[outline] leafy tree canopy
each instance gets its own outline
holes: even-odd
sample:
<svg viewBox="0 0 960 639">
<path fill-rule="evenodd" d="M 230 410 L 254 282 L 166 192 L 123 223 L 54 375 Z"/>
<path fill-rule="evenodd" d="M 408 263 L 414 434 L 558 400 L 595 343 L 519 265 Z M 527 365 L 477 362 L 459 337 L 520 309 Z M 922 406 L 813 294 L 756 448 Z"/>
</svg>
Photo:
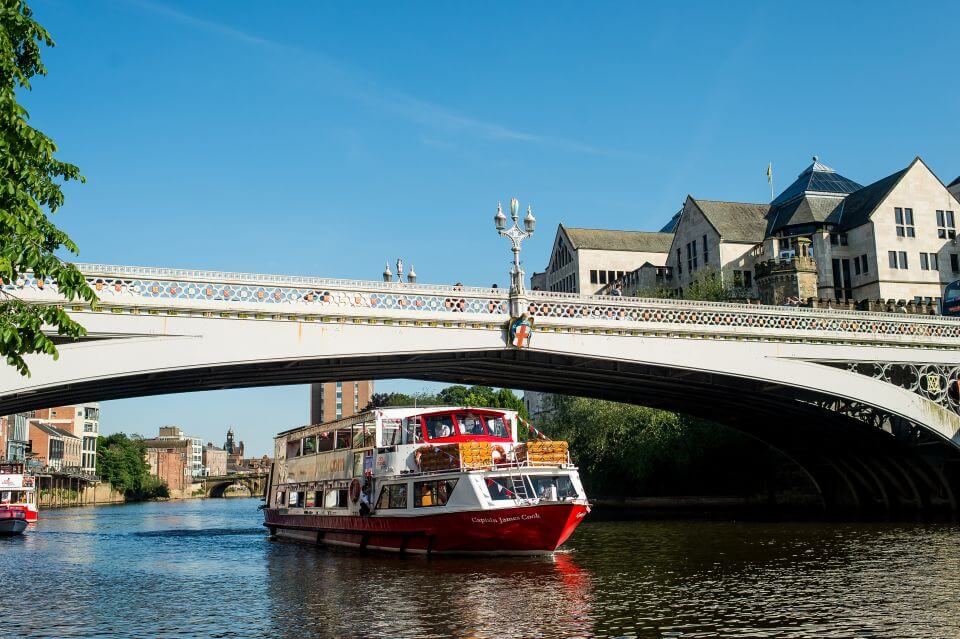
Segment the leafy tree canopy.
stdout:
<svg viewBox="0 0 960 639">
<path fill-rule="evenodd" d="M 523 418 L 528 419 L 528 414 L 522 400 L 509 389 L 502 389 L 496 390 L 487 386 L 474 386 L 452 385 L 441 390 L 435 395 L 424 393 L 409 395 L 401 393 L 374 393 L 366 410 L 383 407 L 444 405 L 498 408 L 518 411 Z"/>
<path fill-rule="evenodd" d="M 71 180 L 84 181 L 77 167 L 54 158 L 57 148 L 51 139 L 27 123 L 28 113 L 17 101 L 17 90 L 30 90 L 32 77 L 47 74 L 40 56 L 40 45 L 54 46 L 51 35 L 34 20 L 28 6 L 22 0 L 1 0 L 0 5 L 0 280 L 9 284 L 26 271 L 31 271 L 44 283 L 56 283 L 61 294 L 69 300 L 81 299 L 94 304 L 96 296 L 76 267 L 59 259 L 55 253 L 62 248 L 74 254 L 78 252 L 77 246 L 48 219 L 64 202 L 62 183 Z M 0 354 L 23 374 L 28 376 L 29 370 L 22 356 L 32 353 L 43 353 L 57 357 L 55 343 L 41 331 L 44 326 L 53 327 L 62 335 L 78 338 L 86 332 L 59 307 L 25 304 L 6 293 L 0 300 Z"/>
</svg>

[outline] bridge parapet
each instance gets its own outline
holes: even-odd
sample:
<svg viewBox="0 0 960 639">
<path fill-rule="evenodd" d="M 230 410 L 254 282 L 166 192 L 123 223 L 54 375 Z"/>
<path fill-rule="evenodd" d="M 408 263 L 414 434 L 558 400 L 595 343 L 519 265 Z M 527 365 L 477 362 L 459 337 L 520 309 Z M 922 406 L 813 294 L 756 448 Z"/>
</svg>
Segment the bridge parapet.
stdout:
<svg viewBox="0 0 960 639">
<path fill-rule="evenodd" d="M 78 264 L 104 306 L 113 312 L 190 313 L 211 317 L 302 320 L 328 317 L 389 320 L 479 321 L 494 329 L 508 318 L 508 292 L 502 289 L 366 281 L 142 267 Z M 529 291 L 527 312 L 540 321 L 539 330 L 597 330 L 632 335 L 672 333 L 696 336 L 839 342 L 956 348 L 960 347 L 960 319 L 887 313 L 664 299 L 629 298 Z M 26 274 L 6 288 L 26 300 L 41 303 L 62 303 L 55 287 Z M 71 304 L 71 310 L 82 311 L 85 306 Z"/>
</svg>

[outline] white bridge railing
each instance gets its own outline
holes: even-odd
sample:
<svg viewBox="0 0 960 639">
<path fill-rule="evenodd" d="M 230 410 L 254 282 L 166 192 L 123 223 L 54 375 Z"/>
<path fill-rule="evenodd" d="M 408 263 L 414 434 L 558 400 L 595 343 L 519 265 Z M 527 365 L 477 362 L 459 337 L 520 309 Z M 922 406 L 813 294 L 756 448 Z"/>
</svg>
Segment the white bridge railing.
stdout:
<svg viewBox="0 0 960 639">
<path fill-rule="evenodd" d="M 506 289 L 370 281 L 94 264 L 77 264 L 105 306 L 168 309 L 199 309 L 217 312 L 241 312 L 402 317 L 430 316 L 443 319 L 467 316 L 500 322 L 508 319 L 509 295 Z M 849 339 L 851 343 L 873 341 L 960 346 L 960 320 L 952 318 L 826 309 L 817 309 L 681 300 L 632 298 L 532 291 L 526 293 L 526 311 L 538 321 L 568 327 L 605 326 L 637 331 L 702 331 L 726 334 L 795 336 L 799 339 L 827 336 L 833 339 Z M 41 303 L 59 303 L 56 288 L 27 274 L 3 288 L 20 298 Z"/>
</svg>

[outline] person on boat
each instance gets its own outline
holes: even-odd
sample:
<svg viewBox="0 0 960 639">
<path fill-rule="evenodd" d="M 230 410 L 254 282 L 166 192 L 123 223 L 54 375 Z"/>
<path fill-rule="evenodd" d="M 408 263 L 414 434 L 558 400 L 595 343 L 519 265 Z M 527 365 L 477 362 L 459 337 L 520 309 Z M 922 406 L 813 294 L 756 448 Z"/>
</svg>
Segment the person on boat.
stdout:
<svg viewBox="0 0 960 639">
<path fill-rule="evenodd" d="M 372 490 L 371 470 L 366 470 L 364 476 L 364 481 L 361 489 L 360 500 L 360 514 L 365 517 L 370 515 L 372 512 L 371 498 Z"/>
</svg>

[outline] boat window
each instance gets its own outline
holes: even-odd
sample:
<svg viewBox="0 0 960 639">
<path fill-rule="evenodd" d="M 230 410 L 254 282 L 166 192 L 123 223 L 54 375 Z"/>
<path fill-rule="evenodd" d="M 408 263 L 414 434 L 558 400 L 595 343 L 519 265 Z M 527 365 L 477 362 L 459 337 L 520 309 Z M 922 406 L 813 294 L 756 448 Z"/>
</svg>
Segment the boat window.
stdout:
<svg viewBox="0 0 960 639">
<path fill-rule="evenodd" d="M 387 509 L 405 509 L 407 506 L 407 486 L 404 482 L 400 484 L 390 484 L 383 486 L 376 506 L 378 510 Z"/>
<path fill-rule="evenodd" d="M 334 509 L 339 508 L 346 508 L 348 501 L 348 490 L 345 488 L 331 488 L 326 490 L 324 501 L 324 508 Z"/>
<path fill-rule="evenodd" d="M 277 496 L 277 506 L 281 506 L 285 505 L 285 499 L 286 495 L 285 491 L 278 491 Z"/>
<path fill-rule="evenodd" d="M 470 436 L 482 436 L 487 434 L 483 422 L 482 418 L 478 415 L 470 413 L 458 413 L 457 420 L 461 435 Z"/>
<path fill-rule="evenodd" d="M 353 426 L 353 448 L 364 448 L 371 447 L 375 444 L 373 440 L 374 428 L 373 424 L 358 424 Z"/>
<path fill-rule="evenodd" d="M 510 438 L 510 432 L 503 419 L 501 416 L 486 416 L 485 419 L 486 425 L 490 435 L 497 437 Z"/>
<path fill-rule="evenodd" d="M 397 445 L 401 443 L 400 437 L 401 433 L 400 426 L 402 421 L 392 419 L 390 420 L 383 420 L 382 425 L 382 434 L 380 446 L 385 447 Z"/>
<path fill-rule="evenodd" d="M 316 506 L 316 495 L 317 495 L 316 491 L 307 491 L 305 499 L 305 508 L 311 508 Z"/>
<path fill-rule="evenodd" d="M 577 492 L 568 475 L 553 476 L 533 475 L 528 477 L 532 485 L 534 495 L 541 498 L 548 499 L 570 499 L 578 497 Z"/>
<path fill-rule="evenodd" d="M 443 480 L 416 482 L 414 484 L 414 507 L 426 507 L 445 506 L 457 483 L 458 479 L 449 479 Z"/>
<path fill-rule="evenodd" d="M 496 501 L 503 500 L 513 500 L 517 498 L 511 487 L 509 478 L 503 477 L 487 477 L 486 484 L 490 498 Z"/>
<path fill-rule="evenodd" d="M 297 439 L 295 440 L 287 441 L 286 454 L 287 458 L 292 458 L 300 456 L 300 448 L 301 440 Z"/>
<path fill-rule="evenodd" d="M 427 436 L 430 440 L 454 436 L 455 433 L 453 427 L 452 416 L 448 413 L 443 415 L 433 415 L 425 417 Z"/>
<path fill-rule="evenodd" d="M 289 500 L 288 507 L 293 508 L 302 507 L 303 494 L 297 491 L 289 491 Z"/>
<path fill-rule="evenodd" d="M 419 443 L 423 441 L 420 418 L 419 416 L 413 416 L 411 417 L 407 417 L 404 421 L 404 443 L 409 444 Z"/>
<path fill-rule="evenodd" d="M 303 439 L 302 455 L 306 455 L 313 454 L 317 452 L 316 448 L 316 436 L 312 436 Z"/>
<path fill-rule="evenodd" d="M 348 427 L 347 429 L 338 429 L 336 432 L 336 449 L 351 448 L 351 431 Z"/>
<path fill-rule="evenodd" d="M 325 432 L 318 435 L 318 444 L 317 448 L 319 452 L 324 452 L 333 450 L 334 442 L 334 436 L 332 432 Z"/>
</svg>

